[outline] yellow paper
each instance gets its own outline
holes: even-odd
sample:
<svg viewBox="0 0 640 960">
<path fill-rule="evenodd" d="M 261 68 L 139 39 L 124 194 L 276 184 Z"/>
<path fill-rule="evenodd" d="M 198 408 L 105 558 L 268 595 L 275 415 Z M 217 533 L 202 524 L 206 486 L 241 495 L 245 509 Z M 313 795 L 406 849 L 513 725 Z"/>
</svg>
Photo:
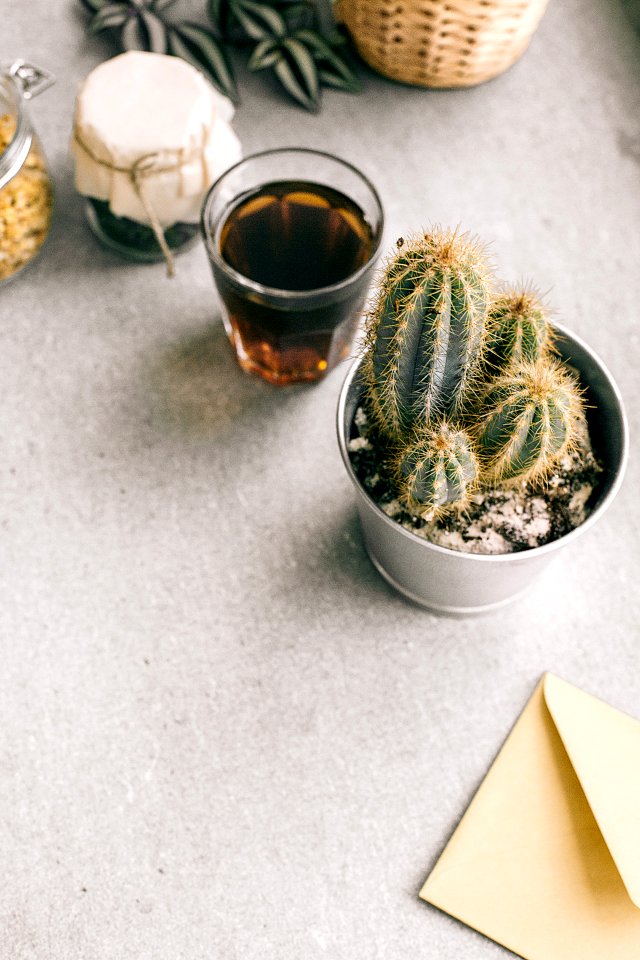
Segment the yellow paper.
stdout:
<svg viewBox="0 0 640 960">
<path fill-rule="evenodd" d="M 548 673 L 540 682 L 422 890 L 419 896 L 528 960 L 640 960 L 640 806 L 640 722 Z"/>
</svg>

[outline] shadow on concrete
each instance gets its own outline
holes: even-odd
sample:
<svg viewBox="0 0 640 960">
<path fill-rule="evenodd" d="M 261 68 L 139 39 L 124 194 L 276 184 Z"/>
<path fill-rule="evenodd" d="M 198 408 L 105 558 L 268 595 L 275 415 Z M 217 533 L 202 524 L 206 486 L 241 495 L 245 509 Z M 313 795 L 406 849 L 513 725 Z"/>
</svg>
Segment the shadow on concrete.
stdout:
<svg viewBox="0 0 640 960">
<path fill-rule="evenodd" d="M 295 591 L 302 606 L 317 607 L 323 597 L 331 597 L 333 605 L 352 608 L 355 616 L 363 616 L 366 621 L 378 604 L 404 603 L 376 571 L 367 553 L 355 504 L 348 504 L 333 510 L 327 523 L 326 516 L 320 520 L 316 529 L 310 529 L 308 524 L 292 524 L 292 530 L 289 536 L 294 538 L 294 550 L 297 555 L 296 573 L 286 587 Z"/>
<path fill-rule="evenodd" d="M 279 389 L 243 372 L 238 364 L 221 322 L 198 329 L 186 335 L 162 351 L 150 364 L 149 385 L 158 403 L 157 413 L 162 430 L 178 431 L 189 437 L 210 438 L 218 436 L 232 426 L 240 427 L 239 421 L 250 417 L 253 422 L 272 417 L 294 400 L 300 388 L 294 387 Z"/>
</svg>

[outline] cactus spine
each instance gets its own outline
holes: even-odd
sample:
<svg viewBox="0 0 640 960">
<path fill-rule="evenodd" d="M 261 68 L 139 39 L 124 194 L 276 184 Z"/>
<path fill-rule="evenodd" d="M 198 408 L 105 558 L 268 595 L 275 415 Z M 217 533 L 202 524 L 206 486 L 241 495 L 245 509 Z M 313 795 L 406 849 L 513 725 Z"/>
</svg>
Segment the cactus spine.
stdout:
<svg viewBox="0 0 640 960">
<path fill-rule="evenodd" d="M 401 245 L 399 254 L 388 266 L 376 301 L 368 318 L 368 346 L 364 367 L 372 413 L 379 428 L 387 437 L 399 439 L 414 429 L 445 416 L 455 416 L 461 408 L 467 392 L 472 390 L 481 365 L 485 339 L 485 321 L 490 290 L 486 260 L 478 243 L 468 236 L 436 228 L 422 236 Z"/>
<path fill-rule="evenodd" d="M 545 309 L 538 296 L 533 290 L 512 288 L 504 291 L 492 303 L 488 318 L 488 361 L 494 368 L 502 372 L 521 363 L 533 363 L 548 352 L 551 344 L 550 326 Z"/>
<path fill-rule="evenodd" d="M 582 403 L 579 387 L 573 377 L 556 360 L 545 358 L 534 363 L 523 364 L 499 377 L 489 386 L 482 399 L 483 412 L 475 431 L 484 482 L 496 483 L 516 479 L 534 481 L 544 478 L 562 455 L 575 444 L 578 421 L 581 415 Z"/>
<path fill-rule="evenodd" d="M 417 513 L 429 513 L 433 516 L 438 509 L 464 500 L 470 487 L 476 479 L 478 471 L 477 460 L 468 437 L 464 432 L 454 429 L 443 421 L 435 429 L 423 431 L 417 440 L 408 444 L 399 454 L 396 465 L 397 486 L 400 497 L 409 509 Z"/>
</svg>

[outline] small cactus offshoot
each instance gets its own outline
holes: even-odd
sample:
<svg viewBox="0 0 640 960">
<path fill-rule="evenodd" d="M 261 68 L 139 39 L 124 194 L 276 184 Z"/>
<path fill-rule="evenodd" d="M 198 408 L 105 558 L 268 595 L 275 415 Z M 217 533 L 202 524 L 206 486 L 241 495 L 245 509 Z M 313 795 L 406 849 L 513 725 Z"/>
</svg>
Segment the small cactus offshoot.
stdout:
<svg viewBox="0 0 640 960">
<path fill-rule="evenodd" d="M 492 303 L 488 318 L 488 362 L 497 370 L 502 372 L 521 362 L 534 362 L 548 352 L 551 344 L 551 332 L 546 310 L 535 292 L 530 289 L 511 288 L 504 291 Z"/>
<path fill-rule="evenodd" d="M 426 425 L 439 417 L 454 415 L 458 412 L 479 371 L 484 347 L 487 306 L 490 293 L 489 274 L 485 255 L 478 243 L 468 235 L 435 228 L 419 237 L 400 244 L 398 254 L 388 265 L 375 303 L 368 317 L 368 348 L 365 361 L 365 373 L 373 416 L 380 430 L 389 437 L 399 439 L 420 425 Z"/>
<path fill-rule="evenodd" d="M 469 437 L 463 432 L 455 429 L 443 421 L 433 430 L 424 431 L 415 442 L 409 444 L 399 454 L 396 466 L 397 486 L 401 498 L 410 510 L 417 513 L 436 513 L 439 508 L 464 502 L 467 498 L 468 492 L 478 475 L 478 464 Z"/>
<path fill-rule="evenodd" d="M 543 359 L 531 364 L 524 364 L 497 378 L 489 387 L 482 400 L 484 412 L 475 433 L 484 479 L 492 483 L 517 479 L 533 481 L 546 477 L 561 456 L 575 444 L 578 423 L 582 410 L 581 393 L 576 381 L 557 360 Z"/>
</svg>

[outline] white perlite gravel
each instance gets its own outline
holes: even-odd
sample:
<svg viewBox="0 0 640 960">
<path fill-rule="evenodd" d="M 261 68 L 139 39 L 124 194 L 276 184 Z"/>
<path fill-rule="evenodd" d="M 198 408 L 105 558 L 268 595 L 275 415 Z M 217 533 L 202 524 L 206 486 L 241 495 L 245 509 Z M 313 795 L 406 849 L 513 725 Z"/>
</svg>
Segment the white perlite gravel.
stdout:
<svg viewBox="0 0 640 960">
<path fill-rule="evenodd" d="M 593 453 L 586 423 L 577 448 L 563 458 L 544 489 L 532 488 L 527 484 L 476 492 L 464 509 L 434 520 L 412 514 L 394 495 L 380 468 L 377 453 L 369 438 L 369 426 L 365 412 L 359 407 L 354 421 L 360 435 L 349 440 L 348 447 L 356 474 L 371 497 L 388 516 L 415 534 L 436 544 L 457 551 L 480 554 L 501 554 L 525 550 L 542 545 L 567 533 L 584 522 L 590 511 L 588 503 L 603 470 Z"/>
</svg>

